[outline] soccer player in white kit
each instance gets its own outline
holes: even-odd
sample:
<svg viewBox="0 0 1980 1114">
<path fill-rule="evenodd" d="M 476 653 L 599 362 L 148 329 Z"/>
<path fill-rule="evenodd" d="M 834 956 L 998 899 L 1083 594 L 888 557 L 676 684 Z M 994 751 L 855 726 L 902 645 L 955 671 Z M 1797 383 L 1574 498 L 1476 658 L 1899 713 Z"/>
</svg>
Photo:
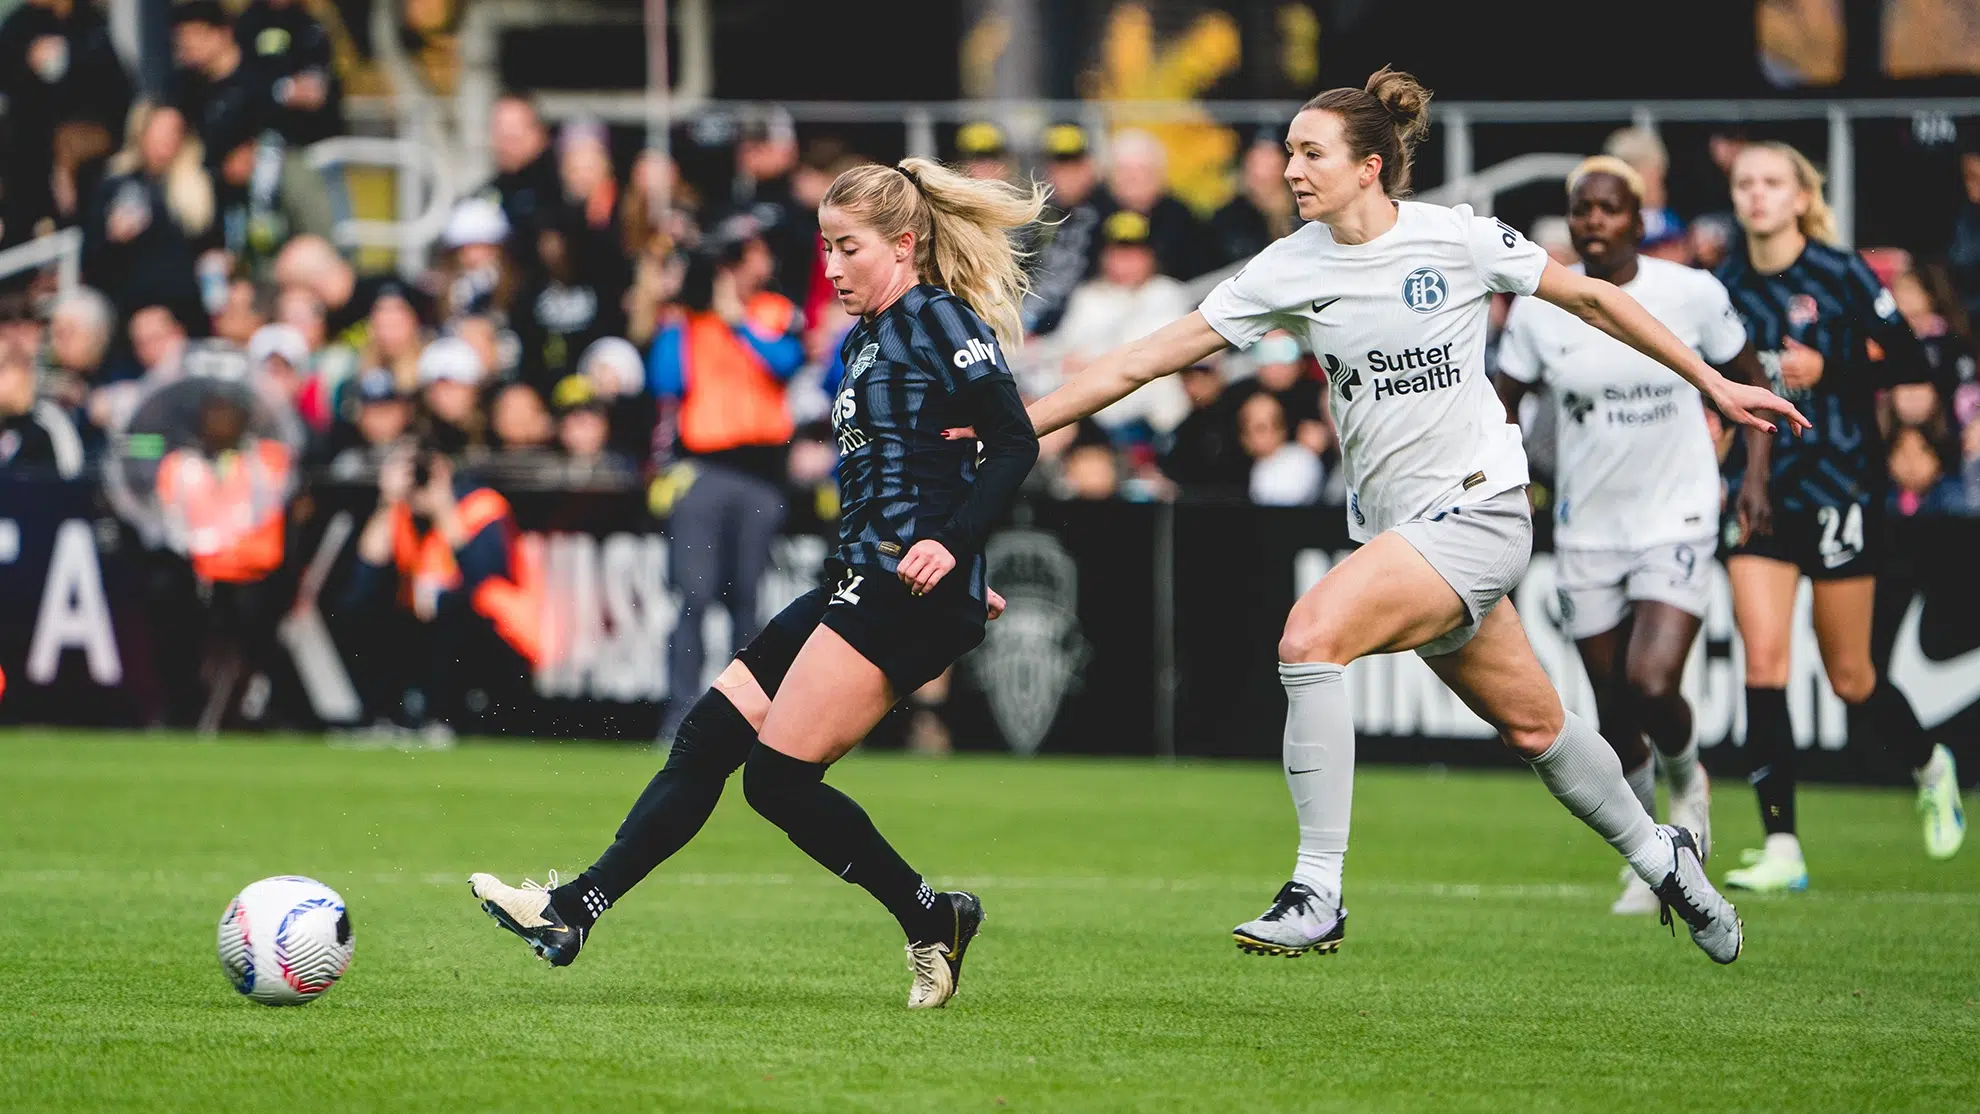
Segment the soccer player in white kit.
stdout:
<svg viewBox="0 0 1980 1114">
<path fill-rule="evenodd" d="M 1653 815 L 1660 767 L 1670 787 L 1670 821 L 1697 837 L 1701 858 L 1710 852 L 1709 782 L 1697 758 L 1691 709 L 1679 690 L 1685 664 L 1703 621 L 1721 520 L 1722 486 L 1700 396 L 1661 364 L 1544 300 L 1522 296 L 1513 305 L 1499 351 L 1498 390 L 1510 419 L 1530 390 L 1546 390 L 1556 418 L 1558 450 L 1554 542 L 1560 612 L 1595 689 L 1601 733 L 1616 748 L 1631 789 Z M 1723 286 L 1708 272 L 1641 255 L 1643 184 L 1638 172 L 1617 158 L 1599 156 L 1583 162 L 1568 178 L 1569 226 L 1584 273 L 1616 284 L 1708 362 L 1749 383 L 1766 383 L 1765 374 Z M 1771 511 L 1765 493 L 1768 438 L 1749 429 L 1762 482 L 1742 487 L 1737 519 L 1740 538 L 1765 527 Z M 1628 872 L 1612 913 L 1656 913 L 1660 901 L 1640 877 Z"/>
<path fill-rule="evenodd" d="M 1394 200 L 1407 188 L 1411 149 L 1426 129 L 1429 93 L 1408 75 L 1383 69 L 1362 89 L 1334 89 L 1309 100 L 1288 127 L 1286 176 L 1306 225 L 1265 249 L 1188 316 L 1109 353 L 1028 409 L 1039 432 L 1058 429 L 1123 397 L 1145 383 L 1283 327 L 1305 337 L 1329 374 L 1349 490 L 1350 534 L 1363 544 L 1295 603 L 1279 643 L 1279 669 L 1289 704 L 1282 752 L 1301 831 L 1296 870 L 1261 917 L 1234 930 L 1241 949 L 1280 956 L 1335 950 L 1344 934 L 1341 880 L 1351 807 L 1354 737 L 1343 667 L 1366 654 L 1417 650 L 1446 684 L 1520 753 L 1559 800 L 1616 848 L 1715 962 L 1731 963 L 1742 948 L 1737 912 L 1706 880 L 1692 833 L 1655 823 L 1631 791 L 1616 755 L 1596 731 L 1566 711 L 1528 644 L 1507 594 L 1524 571 L 1532 542 L 1523 447 L 1482 369 L 1489 296 L 1498 291 L 1540 296 L 1645 352 L 1698 387 L 1730 421 L 1773 429 L 1768 413 L 1805 425 L 1793 406 L 1768 391 L 1728 381 L 1616 287 L 1562 268 L 1513 229 L 1468 211 Z"/>
</svg>

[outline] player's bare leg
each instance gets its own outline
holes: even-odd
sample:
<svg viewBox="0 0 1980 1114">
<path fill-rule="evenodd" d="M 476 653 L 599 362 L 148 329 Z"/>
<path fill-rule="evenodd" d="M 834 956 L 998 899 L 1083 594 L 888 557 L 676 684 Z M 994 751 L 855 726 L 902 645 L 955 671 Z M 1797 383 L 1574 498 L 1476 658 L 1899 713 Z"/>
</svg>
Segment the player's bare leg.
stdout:
<svg viewBox="0 0 1980 1114">
<path fill-rule="evenodd" d="M 1290 956 L 1333 952 L 1343 939 L 1342 874 L 1351 811 L 1354 753 L 1353 723 L 1343 680 L 1343 668 L 1358 657 L 1421 645 L 1464 622 L 1464 605 L 1452 588 L 1407 540 L 1385 532 L 1340 562 L 1296 603 L 1288 618 L 1279 649 L 1281 679 L 1287 691 L 1288 707 L 1283 746 L 1284 768 L 1299 822 L 1300 842 L 1293 877 L 1280 890 L 1263 915 L 1233 930 L 1239 948 L 1255 954 Z"/>
</svg>

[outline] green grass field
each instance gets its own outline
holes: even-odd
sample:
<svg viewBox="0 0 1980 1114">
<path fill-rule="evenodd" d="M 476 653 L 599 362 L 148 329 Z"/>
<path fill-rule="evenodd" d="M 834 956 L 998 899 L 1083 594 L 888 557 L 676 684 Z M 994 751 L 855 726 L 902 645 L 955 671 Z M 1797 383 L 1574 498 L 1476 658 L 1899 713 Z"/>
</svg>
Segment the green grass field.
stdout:
<svg viewBox="0 0 1980 1114">
<path fill-rule="evenodd" d="M 1204 1110 L 1969 1110 L 1980 1108 L 1980 848 L 1947 865 L 1924 859 L 1907 797 L 1891 791 L 1808 790 L 1801 809 L 1815 886 L 1805 897 L 1743 901 L 1747 954 L 1723 969 L 1649 919 L 1609 916 L 1617 860 L 1525 775 L 1363 770 L 1348 877 L 1352 932 L 1338 957 L 1273 960 L 1240 955 L 1227 928 L 1259 911 L 1288 870 L 1293 832 L 1281 776 L 1270 764 L 853 757 L 834 774 L 921 870 L 980 892 L 990 917 L 949 1009 L 910 1015 L 898 929 L 875 903 L 810 863 L 731 792 L 700 839 L 612 912 L 574 968 L 552 971 L 477 910 L 464 879 L 475 868 L 514 877 L 589 863 L 655 765 L 651 752 L 591 746 L 476 745 L 426 754 L 335 749 L 308 740 L 196 743 L 167 737 L 0 734 L 0 1109 L 23 1110 Z M 214 959 L 215 920 L 246 881 L 303 872 L 339 888 L 352 909 L 357 957 L 343 983 L 306 1009 L 265 1009 L 235 995 Z M 1748 792 L 1735 782 L 1718 799 L 1717 840 L 1728 856 L 1758 837 Z"/>
</svg>

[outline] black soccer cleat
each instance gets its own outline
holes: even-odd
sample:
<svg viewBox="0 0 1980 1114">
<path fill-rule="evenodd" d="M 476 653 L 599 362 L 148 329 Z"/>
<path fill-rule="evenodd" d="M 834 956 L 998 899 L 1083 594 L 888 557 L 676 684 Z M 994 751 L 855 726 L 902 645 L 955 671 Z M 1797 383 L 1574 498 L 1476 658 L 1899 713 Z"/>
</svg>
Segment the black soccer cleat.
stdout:
<svg viewBox="0 0 1980 1114">
<path fill-rule="evenodd" d="M 966 891 L 953 891 L 945 894 L 950 900 L 955 922 L 952 942 L 937 941 L 906 946 L 909 967 L 913 977 L 908 1004 L 909 1009 L 941 1008 L 957 991 L 965 952 L 984 921 L 984 914 L 979 898 Z"/>
<path fill-rule="evenodd" d="M 555 967 L 569 966 L 580 952 L 586 935 L 585 930 L 568 924 L 551 904 L 549 890 L 558 884 L 557 874 L 552 870 L 550 888 L 526 879 L 521 887 L 512 887 L 487 873 L 476 873 L 470 876 L 471 889 L 485 912 L 499 924 L 528 943 L 534 952 Z"/>
<path fill-rule="evenodd" d="M 1238 926 L 1232 932 L 1238 949 L 1249 954 L 1293 958 L 1309 953 L 1326 955 L 1336 951 L 1344 939 L 1346 912 L 1323 899 L 1317 892 L 1298 882 L 1288 881 L 1276 895 L 1270 908 L 1257 919 Z"/>
</svg>

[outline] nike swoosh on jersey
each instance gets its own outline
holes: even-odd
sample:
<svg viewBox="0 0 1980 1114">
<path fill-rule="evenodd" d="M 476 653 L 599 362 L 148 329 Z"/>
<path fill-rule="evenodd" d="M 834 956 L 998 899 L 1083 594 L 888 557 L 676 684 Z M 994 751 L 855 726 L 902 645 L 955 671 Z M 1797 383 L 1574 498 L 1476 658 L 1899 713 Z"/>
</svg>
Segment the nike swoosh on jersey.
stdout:
<svg viewBox="0 0 1980 1114">
<path fill-rule="evenodd" d="M 1322 312 L 1327 308 L 1340 300 L 1340 296 L 1326 301 L 1317 301 L 1312 303 L 1311 308 L 1311 312 L 1316 315 Z"/>
<path fill-rule="evenodd" d="M 1928 729 L 1935 727 L 1962 711 L 1980 697 L 1980 647 L 1939 662 L 1927 657 L 1920 642 L 1923 602 L 1922 594 L 1913 599 L 1902 621 L 1893 646 L 1889 669 L 1889 677 L 1908 697 L 1922 725 Z"/>
</svg>

